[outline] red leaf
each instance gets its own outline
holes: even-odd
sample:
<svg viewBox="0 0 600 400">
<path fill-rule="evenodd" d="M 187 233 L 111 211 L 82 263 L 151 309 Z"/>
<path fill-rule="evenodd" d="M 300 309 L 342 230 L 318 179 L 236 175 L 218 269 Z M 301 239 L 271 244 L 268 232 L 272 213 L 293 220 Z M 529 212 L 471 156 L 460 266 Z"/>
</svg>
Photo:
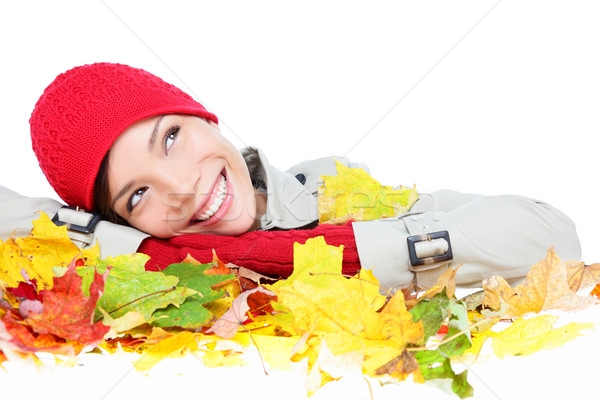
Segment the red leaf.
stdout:
<svg viewBox="0 0 600 400">
<path fill-rule="evenodd" d="M 37 293 L 36 284 L 36 280 L 32 279 L 31 281 L 25 282 L 21 281 L 17 287 L 10 287 L 5 289 L 17 297 L 21 298 L 25 298 L 29 300 L 36 300 L 43 301 L 43 296 Z"/>
<path fill-rule="evenodd" d="M 84 346 L 78 342 L 72 342 L 68 343 L 63 339 L 57 337 L 51 334 L 36 334 L 21 320 L 19 316 L 10 312 L 8 312 L 0 321 L 0 340 L 4 339 L 14 347 L 14 349 L 23 353 L 30 353 L 42 351 L 72 356 L 76 355 Z M 3 330 L 9 335 L 7 336 L 2 335 Z"/>
<path fill-rule="evenodd" d="M 25 320 L 35 332 L 42 334 L 50 333 L 67 340 L 79 341 L 85 344 L 94 344 L 101 341 L 110 328 L 99 322 L 93 323 L 96 304 L 104 288 L 105 280 L 108 274 L 108 269 L 104 276 L 94 272 L 94 279 L 89 288 L 90 296 L 86 297 L 81 289 L 82 279 L 77 273 L 75 261 L 72 261 L 63 277 L 54 277 L 53 289 L 42 291 L 44 310 L 42 314 L 32 314 Z"/>
</svg>

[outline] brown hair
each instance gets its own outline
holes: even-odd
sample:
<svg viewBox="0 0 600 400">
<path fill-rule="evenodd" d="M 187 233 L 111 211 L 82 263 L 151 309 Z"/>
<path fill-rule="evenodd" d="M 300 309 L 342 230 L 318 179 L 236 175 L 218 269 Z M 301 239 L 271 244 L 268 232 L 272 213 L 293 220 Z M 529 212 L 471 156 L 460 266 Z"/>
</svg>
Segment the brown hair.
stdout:
<svg viewBox="0 0 600 400">
<path fill-rule="evenodd" d="M 103 159 L 97 174 L 94 185 L 93 196 L 95 206 L 94 207 L 94 211 L 100 215 L 102 219 L 114 223 L 128 226 L 129 225 L 126 220 L 117 214 L 113 209 L 108 187 L 108 167 L 110 150 Z"/>
</svg>

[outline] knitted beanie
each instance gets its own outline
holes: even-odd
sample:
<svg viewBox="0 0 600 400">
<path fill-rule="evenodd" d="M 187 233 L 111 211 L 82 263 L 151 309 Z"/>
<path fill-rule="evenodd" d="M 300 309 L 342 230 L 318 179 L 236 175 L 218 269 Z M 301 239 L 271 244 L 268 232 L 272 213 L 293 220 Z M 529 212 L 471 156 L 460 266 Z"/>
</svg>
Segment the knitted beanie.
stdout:
<svg viewBox="0 0 600 400">
<path fill-rule="evenodd" d="M 196 115 L 217 123 L 217 117 L 178 88 L 143 70 L 120 64 L 97 63 L 76 67 L 61 74 L 47 87 L 36 104 L 30 119 L 32 146 L 41 167 L 50 184 L 61 198 L 69 205 L 90 210 L 94 208 L 93 188 L 100 165 L 115 139 L 131 124 L 148 117 L 164 114 L 178 113 Z"/>
</svg>

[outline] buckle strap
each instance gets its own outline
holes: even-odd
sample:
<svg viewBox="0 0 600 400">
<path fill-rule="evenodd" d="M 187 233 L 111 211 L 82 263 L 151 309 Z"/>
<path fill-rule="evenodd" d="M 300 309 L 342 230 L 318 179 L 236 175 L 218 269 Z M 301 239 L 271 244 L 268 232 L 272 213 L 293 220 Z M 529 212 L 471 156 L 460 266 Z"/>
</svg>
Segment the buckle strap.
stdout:
<svg viewBox="0 0 600 400">
<path fill-rule="evenodd" d="M 442 213 L 427 212 L 429 213 L 408 214 L 403 219 L 407 230 L 412 236 L 407 237 L 407 243 L 409 255 L 410 263 L 409 269 L 416 274 L 417 285 L 422 288 L 429 288 L 436 284 L 437 278 L 441 275 L 440 268 L 449 265 L 449 261 L 453 259 L 453 253 L 449 234 L 443 221 L 446 216 Z"/>
<path fill-rule="evenodd" d="M 409 236 L 407 239 L 410 262 L 413 267 L 423 265 L 431 265 L 443 261 L 453 260 L 452 249 L 448 232 L 447 230 L 425 234 Z M 423 270 L 427 268 L 422 268 L 419 270 Z"/>
<path fill-rule="evenodd" d="M 101 219 L 99 214 L 93 213 L 76 207 L 62 206 L 51 220 L 58 226 L 66 225 L 68 235 L 73 242 L 81 248 L 90 245 L 92 242 L 94 237 L 93 232 L 96 226 Z"/>
</svg>

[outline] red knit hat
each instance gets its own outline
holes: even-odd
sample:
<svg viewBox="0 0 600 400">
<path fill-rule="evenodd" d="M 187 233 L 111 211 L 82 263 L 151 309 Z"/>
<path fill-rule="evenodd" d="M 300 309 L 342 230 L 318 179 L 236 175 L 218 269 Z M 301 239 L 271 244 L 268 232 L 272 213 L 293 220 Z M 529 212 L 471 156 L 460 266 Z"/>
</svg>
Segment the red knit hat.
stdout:
<svg viewBox="0 0 600 400">
<path fill-rule="evenodd" d="M 93 187 L 101 163 L 116 138 L 129 126 L 135 122 L 155 115 L 179 113 L 196 115 L 217 123 L 217 117 L 178 88 L 143 70 L 120 64 L 98 63 L 76 67 L 59 75 L 45 90 L 35 106 L 30 119 L 32 146 L 43 172 L 58 195 L 68 204 L 90 210 L 94 208 Z"/>
</svg>

